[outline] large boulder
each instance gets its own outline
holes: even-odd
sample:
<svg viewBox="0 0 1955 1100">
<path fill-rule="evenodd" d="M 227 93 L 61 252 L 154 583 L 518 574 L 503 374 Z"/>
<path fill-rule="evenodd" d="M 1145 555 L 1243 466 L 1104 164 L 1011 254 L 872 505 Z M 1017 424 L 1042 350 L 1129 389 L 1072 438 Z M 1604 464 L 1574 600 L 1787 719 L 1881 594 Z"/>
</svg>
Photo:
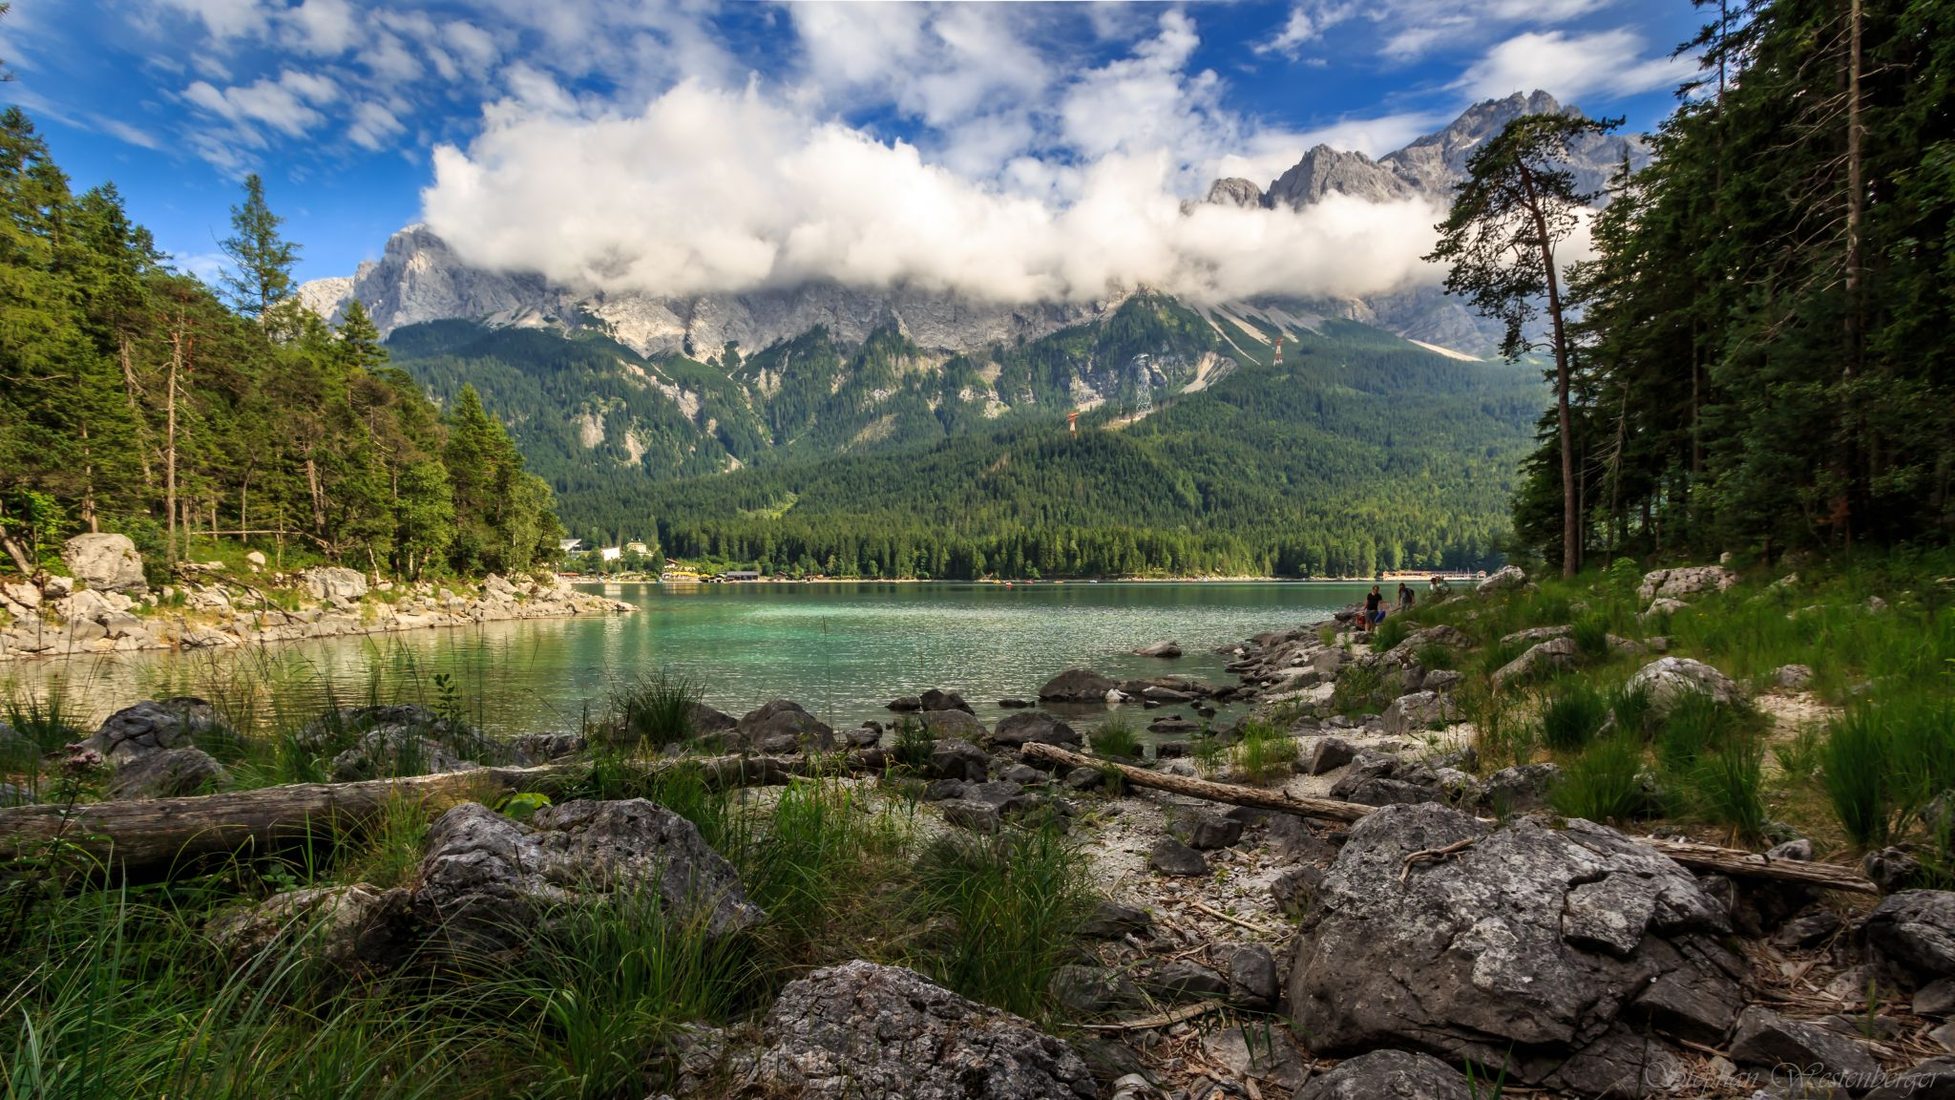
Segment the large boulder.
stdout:
<svg viewBox="0 0 1955 1100">
<path fill-rule="evenodd" d="M 210 704 L 205 700 L 189 697 L 174 697 L 158 701 L 143 701 L 111 714 L 83 745 L 100 753 L 107 762 L 120 767 L 155 752 L 189 746 L 195 735 L 217 729 L 218 721 Z"/>
<path fill-rule="evenodd" d="M 461 756 L 441 741 L 424 735 L 418 726 L 396 725 L 374 728 L 361 735 L 353 745 L 336 754 L 331 763 L 333 782 L 352 782 L 380 778 L 426 775 L 464 770 L 477 766 L 477 762 Z"/>
<path fill-rule="evenodd" d="M 449 948 L 464 952 L 507 950 L 521 946 L 554 909 L 641 891 L 655 893 L 664 919 L 693 924 L 718 937 L 753 927 L 765 915 L 748 901 L 734 867 L 707 845 L 692 822 L 646 799 L 617 801 L 573 801 L 537 810 L 526 826 L 474 802 L 449 809 L 431 828 L 415 900 L 418 915 Z"/>
<path fill-rule="evenodd" d="M 1863 924 L 1866 941 L 1874 951 L 1920 984 L 1955 974 L 1955 892 L 1940 890 L 1905 890 L 1885 897 Z"/>
<path fill-rule="evenodd" d="M 323 566 L 305 570 L 300 576 L 311 598 L 322 601 L 341 600 L 358 600 L 368 593 L 368 583 L 365 575 L 357 570 L 343 567 Z"/>
<path fill-rule="evenodd" d="M 188 746 L 163 749 L 129 758 L 115 767 L 109 786 L 110 797 L 121 799 L 144 799 L 176 797 L 200 794 L 223 786 L 229 778 L 226 770 L 217 760 L 201 749 Z"/>
<path fill-rule="evenodd" d="M 224 914 L 211 922 L 206 933 L 236 966 L 244 966 L 267 951 L 282 952 L 297 942 L 310 958 L 356 973 L 375 973 L 389 969 L 412 955 L 417 937 L 411 911 L 411 895 L 404 889 L 381 890 L 363 883 L 346 886 L 305 888 L 277 894 L 252 907 Z"/>
<path fill-rule="evenodd" d="M 1746 701 L 1744 693 L 1731 679 L 1714 667 L 1689 658 L 1662 657 L 1647 664 L 1630 678 L 1625 688 L 1626 692 L 1641 692 L 1646 696 L 1649 706 L 1648 715 L 1653 720 L 1660 721 L 1666 718 L 1693 696 L 1705 698 L 1720 706 L 1742 705 Z"/>
<path fill-rule="evenodd" d="M 1523 683 L 1553 672 L 1565 671 L 1574 668 L 1579 654 L 1579 649 L 1573 637 L 1564 636 L 1550 639 L 1533 645 L 1491 675 L 1491 682 L 1496 689 L 1512 683 Z"/>
<path fill-rule="evenodd" d="M 1481 581 L 1475 589 L 1476 594 L 1483 596 L 1496 593 L 1518 590 L 1526 586 L 1528 582 L 1525 572 L 1517 566 L 1509 564 L 1503 567 Z"/>
<path fill-rule="evenodd" d="M 88 533 L 74 536 L 65 542 L 61 558 L 71 574 L 91 589 L 137 595 L 145 594 L 148 590 L 142 558 L 126 535 L 106 533 Z"/>
<path fill-rule="evenodd" d="M 1468 1081 L 1458 1070 L 1428 1055 L 1390 1049 L 1374 1051 L 1346 1060 L 1327 1073 L 1308 1082 L 1298 1094 L 1296 1100 L 1474 1100 Z"/>
<path fill-rule="evenodd" d="M 999 720 L 994 731 L 988 737 L 988 742 L 996 746 L 1017 748 L 1029 743 L 1042 743 L 1066 746 L 1076 746 L 1082 743 L 1082 736 L 1065 722 L 1049 714 L 1028 711 L 1008 715 Z"/>
<path fill-rule="evenodd" d="M 1584 1095 L 1639 1096 L 1677 1070 L 1670 1056 L 1642 1039 L 1644 1027 L 1697 1036 L 1722 1034 L 1737 1016 L 1741 965 L 1717 940 L 1730 930 L 1726 912 L 1683 867 L 1612 830 L 1578 819 L 1559 827 L 1526 817 L 1497 827 L 1438 804 L 1388 806 L 1359 821 L 1319 887 L 1314 925 L 1306 930 L 1289 977 L 1289 999 L 1297 1024 L 1319 1054 L 1337 1055 L 1390 1047 L 1428 1051 L 1452 1061 L 1507 1067 L 1508 1081 Z"/>
<path fill-rule="evenodd" d="M 739 743 L 745 748 L 764 753 L 791 753 L 808 749 L 826 751 L 834 747 L 834 732 L 832 728 L 814 717 L 798 704 L 789 700 L 774 700 L 742 716 L 734 732 Z"/>
<path fill-rule="evenodd" d="M 1073 668 L 1065 671 L 1052 678 L 1039 689 L 1038 696 L 1041 702 L 1092 703 L 1106 702 L 1108 692 L 1118 687 L 1117 681 L 1089 669 Z"/>
<path fill-rule="evenodd" d="M 1421 732 L 1446 723 L 1458 717 L 1458 709 L 1449 696 L 1433 691 L 1421 691 L 1400 696 L 1388 705 L 1381 716 L 1381 723 L 1386 733 L 1396 735 Z"/>
<path fill-rule="evenodd" d="M 1646 604 L 1658 598 L 1677 600 L 1707 592 L 1724 591 L 1737 582 L 1737 575 L 1720 566 L 1697 566 L 1654 570 L 1645 575 L 1638 590 L 1639 602 Z"/>
<path fill-rule="evenodd" d="M 904 968 L 857 960 L 813 972 L 784 988 L 763 1024 L 764 1047 L 755 1061 L 757 1093 L 829 1100 L 900 1096 L 914 1100 L 1088 1100 L 1099 1093 L 1088 1066 L 1068 1044 L 1042 1032 L 1015 1015 L 965 999 Z"/>
</svg>

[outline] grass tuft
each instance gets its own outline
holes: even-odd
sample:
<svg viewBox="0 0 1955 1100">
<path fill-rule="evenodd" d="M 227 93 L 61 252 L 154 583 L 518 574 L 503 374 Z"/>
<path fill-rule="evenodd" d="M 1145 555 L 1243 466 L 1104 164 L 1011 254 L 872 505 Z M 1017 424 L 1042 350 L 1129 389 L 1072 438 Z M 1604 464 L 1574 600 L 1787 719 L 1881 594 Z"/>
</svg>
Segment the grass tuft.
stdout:
<svg viewBox="0 0 1955 1100">
<path fill-rule="evenodd" d="M 1094 754 L 1103 757 L 1129 759 L 1140 759 L 1143 754 L 1143 748 L 1138 732 L 1121 716 L 1110 716 L 1097 727 L 1088 733 L 1087 740 Z"/>
</svg>

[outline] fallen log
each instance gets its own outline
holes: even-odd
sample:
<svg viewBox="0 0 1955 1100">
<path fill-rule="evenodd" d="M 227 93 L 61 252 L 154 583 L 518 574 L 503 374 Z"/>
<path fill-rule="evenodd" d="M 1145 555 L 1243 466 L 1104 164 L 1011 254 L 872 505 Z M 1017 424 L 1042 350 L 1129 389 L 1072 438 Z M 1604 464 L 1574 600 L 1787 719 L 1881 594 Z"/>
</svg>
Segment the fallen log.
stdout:
<svg viewBox="0 0 1955 1100">
<path fill-rule="evenodd" d="M 1113 770 L 1131 785 L 1212 801 L 1352 823 L 1376 811 L 1379 807 L 1161 773 L 1067 750 L 1051 744 L 1029 743 L 1021 748 L 1021 758 L 1072 766 Z M 1687 841 L 1648 837 L 1630 837 L 1636 843 L 1653 848 L 1683 866 L 1696 870 L 1798 883 L 1838 891 L 1878 895 L 1878 886 L 1851 868 L 1827 863 L 1769 858 L 1762 854 Z"/>
<path fill-rule="evenodd" d="M 197 796 L 0 808 L 0 860 L 46 854 L 54 845 L 119 874 L 146 876 L 172 873 L 217 857 L 247 857 L 356 830 L 382 810 L 403 801 L 416 804 L 430 818 L 463 801 L 492 802 L 505 794 L 527 792 L 554 794 L 568 790 L 590 773 L 588 761 L 527 767 L 481 767 L 429 775 L 339 783 L 298 784 Z M 633 778 L 649 781 L 675 770 L 695 769 L 709 788 L 781 785 L 796 777 L 881 771 L 884 754 L 872 748 L 835 756 L 791 757 L 731 755 L 660 760 L 632 764 Z"/>
</svg>

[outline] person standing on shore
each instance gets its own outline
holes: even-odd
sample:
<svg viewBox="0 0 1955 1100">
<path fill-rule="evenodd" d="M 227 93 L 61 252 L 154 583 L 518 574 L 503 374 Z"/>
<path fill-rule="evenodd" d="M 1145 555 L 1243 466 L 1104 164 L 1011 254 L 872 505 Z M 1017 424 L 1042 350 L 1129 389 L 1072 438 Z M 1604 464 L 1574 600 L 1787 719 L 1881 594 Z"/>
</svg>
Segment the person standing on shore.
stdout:
<svg viewBox="0 0 1955 1100">
<path fill-rule="evenodd" d="M 1363 629 L 1368 633 L 1385 617 L 1381 589 L 1379 585 L 1373 585 L 1365 598 L 1365 606 L 1362 618 Z"/>
<path fill-rule="evenodd" d="M 1408 612 L 1413 608 L 1415 597 L 1413 591 L 1408 585 L 1401 581 L 1398 586 L 1397 599 L 1397 609 L 1402 612 Z"/>
</svg>

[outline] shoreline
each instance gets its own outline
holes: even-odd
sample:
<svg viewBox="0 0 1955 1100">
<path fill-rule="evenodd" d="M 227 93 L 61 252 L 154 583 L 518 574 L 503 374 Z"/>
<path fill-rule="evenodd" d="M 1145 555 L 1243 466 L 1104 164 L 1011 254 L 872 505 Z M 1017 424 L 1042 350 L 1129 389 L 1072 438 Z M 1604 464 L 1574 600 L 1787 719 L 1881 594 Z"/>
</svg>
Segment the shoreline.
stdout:
<svg viewBox="0 0 1955 1100">
<path fill-rule="evenodd" d="M 273 580 L 274 587 L 213 577 L 204 583 L 189 579 L 138 599 L 112 590 L 68 589 L 51 582 L 47 592 L 22 584 L 0 585 L 0 663 L 123 653 L 180 652 L 463 627 L 495 622 L 627 613 L 638 610 L 631 604 L 580 591 L 562 578 L 508 580 L 494 573 L 474 583 L 383 583 L 369 587 L 364 576 L 351 569 L 323 568 Z"/>
</svg>

